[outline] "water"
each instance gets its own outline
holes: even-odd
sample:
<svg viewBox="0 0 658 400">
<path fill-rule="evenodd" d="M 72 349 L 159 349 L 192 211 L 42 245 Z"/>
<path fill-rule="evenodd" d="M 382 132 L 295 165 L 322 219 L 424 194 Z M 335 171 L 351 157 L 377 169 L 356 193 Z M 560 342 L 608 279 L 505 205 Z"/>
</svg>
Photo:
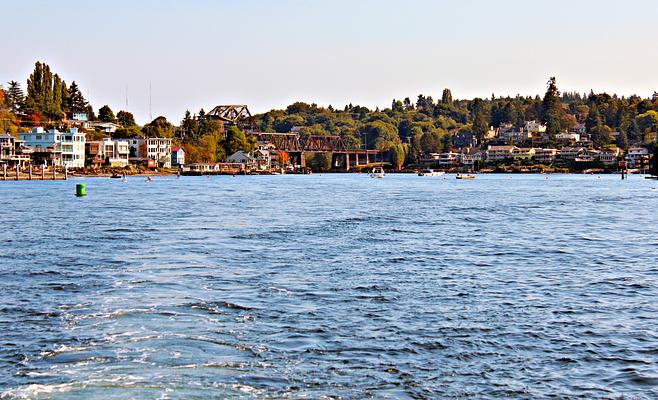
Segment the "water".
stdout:
<svg viewBox="0 0 658 400">
<path fill-rule="evenodd" d="M 362 175 L 315 175 L 194 178 L 157 178 L 151 185 L 136 177 L 125 183 L 108 179 L 76 179 L 65 182 L 0 182 L 0 200 L 3 204 L 0 257 L 0 398 L 69 399 L 351 398 L 616 398 L 649 399 L 658 397 L 658 183 L 633 176 L 623 183 L 618 176 L 481 175 L 475 181 L 395 175 L 378 180 Z M 87 198 L 75 198 L 74 185 L 87 183 Z"/>
</svg>

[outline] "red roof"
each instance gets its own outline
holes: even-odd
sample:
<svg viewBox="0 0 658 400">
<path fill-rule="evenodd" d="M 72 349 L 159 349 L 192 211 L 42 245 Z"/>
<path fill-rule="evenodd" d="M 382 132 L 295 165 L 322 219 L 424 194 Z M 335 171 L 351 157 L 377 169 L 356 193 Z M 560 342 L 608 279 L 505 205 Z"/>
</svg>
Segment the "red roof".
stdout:
<svg viewBox="0 0 658 400">
<path fill-rule="evenodd" d="M 177 152 L 182 149 L 181 148 L 181 147 L 174 147 L 170 150 L 173 152 Z"/>
</svg>

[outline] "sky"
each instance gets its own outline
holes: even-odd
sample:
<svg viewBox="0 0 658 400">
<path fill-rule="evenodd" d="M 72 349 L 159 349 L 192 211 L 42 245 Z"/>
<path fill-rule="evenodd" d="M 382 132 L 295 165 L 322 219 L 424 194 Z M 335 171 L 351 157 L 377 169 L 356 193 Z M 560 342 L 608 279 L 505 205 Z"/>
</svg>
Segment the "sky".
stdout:
<svg viewBox="0 0 658 400">
<path fill-rule="evenodd" d="M 0 38 L 0 84 L 16 79 L 24 87 L 36 61 L 45 62 L 68 83 L 75 80 L 96 110 L 106 103 L 116 112 L 127 107 L 141 124 L 161 115 L 178 124 L 187 109 L 193 113 L 222 104 L 247 104 L 253 114 L 284 107 L 296 100 L 341 108 L 349 103 L 372 107 L 390 107 L 392 99 L 416 98 L 419 93 L 440 99 L 443 88 L 450 88 L 454 98 L 526 95 L 544 95 L 548 78 L 555 75 L 561 91 L 604 92 L 648 97 L 658 89 L 658 45 L 655 18 L 658 13 L 657 0 L 568 0 L 469 0 L 350 0 L 190 0 L 186 1 L 120 0 L 97 2 L 85 0 L 3 1 L 3 34 Z"/>
</svg>

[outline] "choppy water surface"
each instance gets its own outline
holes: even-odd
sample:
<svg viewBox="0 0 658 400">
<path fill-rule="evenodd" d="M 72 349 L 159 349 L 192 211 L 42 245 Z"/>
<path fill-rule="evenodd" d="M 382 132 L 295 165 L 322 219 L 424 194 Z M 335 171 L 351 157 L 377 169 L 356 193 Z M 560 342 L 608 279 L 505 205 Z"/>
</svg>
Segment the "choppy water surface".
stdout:
<svg viewBox="0 0 658 400">
<path fill-rule="evenodd" d="M 3 204 L 0 257 L 0 398 L 93 399 L 323 398 L 657 398 L 658 389 L 658 183 L 635 176 L 623 183 L 617 176 L 488 175 L 472 181 L 399 175 L 377 180 L 361 175 L 315 175 L 194 178 L 157 178 L 151 185 L 136 177 L 125 183 L 108 179 L 79 179 L 66 182 L 0 182 L 0 200 Z M 87 183 L 87 198 L 74 197 L 74 184 Z"/>
</svg>

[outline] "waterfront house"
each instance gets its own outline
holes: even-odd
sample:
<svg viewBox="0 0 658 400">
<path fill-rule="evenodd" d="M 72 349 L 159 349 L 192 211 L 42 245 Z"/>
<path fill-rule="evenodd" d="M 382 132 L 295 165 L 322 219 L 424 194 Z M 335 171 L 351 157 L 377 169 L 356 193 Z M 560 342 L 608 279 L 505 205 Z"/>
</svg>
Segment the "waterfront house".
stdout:
<svg viewBox="0 0 658 400">
<path fill-rule="evenodd" d="M 183 148 L 181 147 L 173 147 L 171 151 L 171 163 L 172 167 L 179 167 L 185 164 L 185 152 Z"/>
<path fill-rule="evenodd" d="M 460 156 L 460 163 L 464 166 L 473 168 L 472 167 L 477 163 L 483 162 L 484 156 L 483 152 L 479 151 L 472 151 L 474 152 L 466 153 L 462 153 Z"/>
<path fill-rule="evenodd" d="M 40 127 L 36 127 L 29 132 L 20 133 L 20 138 L 24 141 L 26 145 L 33 148 L 35 153 L 45 154 L 49 160 L 43 159 L 54 165 L 59 166 L 65 166 L 77 168 L 84 167 L 85 159 L 85 145 L 86 137 L 84 132 L 80 132 L 77 128 L 72 128 L 67 132 L 60 132 L 56 129 L 52 129 L 47 131 Z"/>
<path fill-rule="evenodd" d="M 15 137 L 9 134 L 4 133 L 0 135 L 0 164 L 23 166 L 31 160 L 29 149 L 24 146 L 24 142 L 15 138 Z"/>
<path fill-rule="evenodd" d="M 439 166 L 443 168 L 448 168 L 453 167 L 457 165 L 459 160 L 460 154 L 451 151 L 449 152 L 440 153 L 439 158 Z"/>
<path fill-rule="evenodd" d="M 562 142 L 575 143 L 579 141 L 580 141 L 580 135 L 579 133 L 567 132 L 561 132 L 557 134 L 556 133 L 555 139 L 558 141 Z"/>
<path fill-rule="evenodd" d="M 167 138 L 153 138 L 135 137 L 128 140 L 130 148 L 130 161 L 134 163 L 143 163 L 152 160 L 158 167 L 169 168 L 171 167 L 171 144 L 172 140 Z"/>
<path fill-rule="evenodd" d="M 580 147 L 571 147 L 567 146 L 560 149 L 558 154 L 559 154 L 560 159 L 567 161 L 573 161 L 581 154 L 585 153 L 587 149 Z"/>
<path fill-rule="evenodd" d="M 129 163 L 129 156 L 130 152 L 129 145 L 127 140 L 114 140 L 110 138 L 104 138 L 103 140 L 99 141 L 86 142 L 86 161 L 87 165 L 108 165 L 114 167 L 126 167 Z"/>
<path fill-rule="evenodd" d="M 88 124 L 93 128 L 102 132 L 107 133 L 114 133 L 120 126 L 117 124 L 110 122 L 92 122 Z"/>
<path fill-rule="evenodd" d="M 612 147 L 614 148 L 610 148 L 602 150 L 599 155 L 599 158 L 602 163 L 606 165 L 611 165 L 616 164 L 618 160 L 622 153 L 621 149 L 616 147 Z"/>
<path fill-rule="evenodd" d="M 577 163 L 590 163 L 595 161 L 599 159 L 600 155 L 600 150 L 589 149 L 587 150 L 582 152 L 575 156 L 574 161 Z"/>
<path fill-rule="evenodd" d="M 625 160 L 628 168 L 645 168 L 649 166 L 650 154 L 648 149 L 641 147 L 632 147 L 628 149 Z"/>
<path fill-rule="evenodd" d="M 539 122 L 538 122 L 534 120 L 530 121 L 526 121 L 523 130 L 531 134 L 543 133 L 546 132 L 547 127 Z"/>
<path fill-rule="evenodd" d="M 241 164 L 245 167 L 242 169 L 253 169 L 256 165 L 256 159 L 248 153 L 244 151 L 237 151 L 228 157 L 227 160 L 228 163 L 237 164 Z"/>
<path fill-rule="evenodd" d="M 454 146 L 459 148 L 468 147 L 473 147 L 477 145 L 477 139 L 473 133 L 467 132 L 459 132 L 454 134 L 452 138 L 452 142 Z"/>
<path fill-rule="evenodd" d="M 515 146 L 489 146 L 486 152 L 487 156 L 487 161 L 499 161 L 513 158 L 513 151 L 518 148 Z"/>
<path fill-rule="evenodd" d="M 512 153 L 512 158 L 516 160 L 530 160 L 534 157 L 535 153 L 535 149 L 533 148 L 515 148 Z"/>
<path fill-rule="evenodd" d="M 551 164 L 555 161 L 557 154 L 557 149 L 553 148 L 535 148 L 534 161 L 543 164 Z"/>
</svg>

